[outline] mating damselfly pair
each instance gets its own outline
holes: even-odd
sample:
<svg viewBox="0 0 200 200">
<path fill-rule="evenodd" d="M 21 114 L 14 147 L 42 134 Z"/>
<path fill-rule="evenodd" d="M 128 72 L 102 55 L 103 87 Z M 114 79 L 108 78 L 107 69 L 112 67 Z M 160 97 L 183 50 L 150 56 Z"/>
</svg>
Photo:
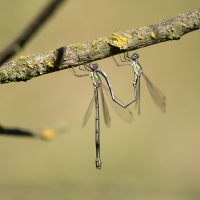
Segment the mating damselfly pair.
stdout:
<svg viewBox="0 0 200 200">
<path fill-rule="evenodd" d="M 132 112 L 127 108 L 130 105 L 134 102 L 136 102 L 138 106 L 138 111 L 140 115 L 140 76 L 142 75 L 146 81 L 147 87 L 156 105 L 164 112 L 166 108 L 165 99 L 164 95 L 157 88 L 147 77 L 143 72 L 142 66 L 140 64 L 138 60 L 139 56 L 137 53 L 132 54 L 130 57 L 127 51 L 124 55 L 123 60 L 120 55 L 120 59 L 123 64 L 119 64 L 113 56 L 114 61 L 117 66 L 131 65 L 134 71 L 134 79 L 133 83 L 134 91 L 134 97 L 132 101 L 125 105 L 114 95 L 110 82 L 105 72 L 100 69 L 97 63 L 85 64 L 82 69 L 79 65 L 79 70 L 87 72 L 83 74 L 79 74 L 72 68 L 71 72 L 77 77 L 90 76 L 93 84 L 94 96 L 91 101 L 88 108 L 84 118 L 83 126 L 85 126 L 91 114 L 92 109 L 94 102 L 95 104 L 96 113 L 95 118 L 95 133 L 96 155 L 95 165 L 96 163 L 96 169 L 101 169 L 102 163 L 100 156 L 100 125 L 99 102 L 99 93 L 100 93 L 102 104 L 104 120 L 107 127 L 109 128 L 111 120 L 107 105 L 105 100 L 103 91 L 104 91 L 109 101 L 116 112 L 121 119 L 128 123 L 131 123 L 133 118 Z M 100 75 L 104 78 L 108 87 L 102 83 Z"/>
</svg>

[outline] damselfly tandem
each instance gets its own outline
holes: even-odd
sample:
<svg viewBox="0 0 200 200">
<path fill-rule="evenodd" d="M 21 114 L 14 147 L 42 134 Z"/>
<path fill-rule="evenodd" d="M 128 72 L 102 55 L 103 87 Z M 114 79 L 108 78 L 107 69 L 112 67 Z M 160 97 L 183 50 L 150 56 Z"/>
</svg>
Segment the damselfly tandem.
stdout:
<svg viewBox="0 0 200 200">
<path fill-rule="evenodd" d="M 129 62 L 126 64 L 118 64 L 115 58 L 113 56 L 114 61 L 118 67 L 119 66 L 131 65 L 134 71 L 134 79 L 135 77 L 133 84 L 134 88 L 134 92 L 136 101 L 136 106 L 138 103 L 138 112 L 140 115 L 140 76 L 142 75 L 144 78 L 146 82 L 147 87 L 154 102 L 162 112 L 165 112 L 166 110 L 166 101 L 165 97 L 162 93 L 147 77 L 143 72 L 142 66 L 140 64 L 138 60 L 140 54 L 134 53 L 130 55 L 129 55 L 128 52 L 124 53 L 124 61 L 121 57 L 120 54 L 119 54 L 121 62 Z"/>
<path fill-rule="evenodd" d="M 102 165 L 102 162 L 100 156 L 100 125 L 99 104 L 99 99 L 98 92 L 100 92 L 102 104 L 104 119 L 106 125 L 109 129 L 111 120 L 107 105 L 105 100 L 103 90 L 106 94 L 110 103 L 121 119 L 128 123 L 131 123 L 133 118 L 132 113 L 127 107 L 135 101 L 135 99 L 126 105 L 125 105 L 116 97 L 115 97 L 110 83 L 105 72 L 98 68 L 98 64 L 96 63 L 92 63 L 88 64 L 85 64 L 83 69 L 79 65 L 79 69 L 83 71 L 87 71 L 87 73 L 85 74 L 78 74 L 74 71 L 73 67 L 71 71 L 76 77 L 90 76 L 93 83 L 94 92 L 94 96 L 88 108 L 84 118 L 83 126 L 85 126 L 91 114 L 92 108 L 95 101 L 96 116 L 95 117 L 95 134 L 96 154 L 96 158 L 95 162 L 96 166 L 96 169 L 101 169 Z M 108 86 L 108 88 L 103 84 L 100 75 L 105 79 Z"/>
</svg>

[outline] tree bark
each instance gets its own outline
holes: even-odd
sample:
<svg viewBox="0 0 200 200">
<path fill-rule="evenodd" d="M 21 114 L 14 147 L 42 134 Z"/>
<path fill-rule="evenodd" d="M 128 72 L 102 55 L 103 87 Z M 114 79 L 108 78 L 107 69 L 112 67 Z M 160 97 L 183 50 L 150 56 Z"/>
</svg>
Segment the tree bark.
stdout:
<svg viewBox="0 0 200 200">
<path fill-rule="evenodd" d="M 171 19 L 164 21 L 160 23 L 140 28 L 127 31 L 119 31 L 111 33 L 109 36 L 95 39 L 89 42 L 73 44 L 59 48 L 59 49 L 43 53 L 27 55 L 28 56 L 20 56 L 19 59 L 8 62 L 4 64 L 0 67 L 0 84 L 12 82 L 26 81 L 38 76 L 39 76 L 57 71 L 62 70 L 103 59 L 114 55 L 128 51 L 135 50 L 144 47 L 167 41 L 175 40 L 179 40 L 182 36 L 188 33 L 196 30 L 200 28 L 200 9 L 184 14 L 181 14 Z"/>
</svg>

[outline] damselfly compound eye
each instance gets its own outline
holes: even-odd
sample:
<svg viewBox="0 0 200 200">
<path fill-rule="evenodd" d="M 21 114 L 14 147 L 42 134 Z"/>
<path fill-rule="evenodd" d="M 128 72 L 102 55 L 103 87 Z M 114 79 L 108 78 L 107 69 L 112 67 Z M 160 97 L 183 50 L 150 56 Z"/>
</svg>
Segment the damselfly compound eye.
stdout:
<svg viewBox="0 0 200 200">
<path fill-rule="evenodd" d="M 133 54 L 131 55 L 133 56 L 131 56 L 133 60 L 135 60 L 139 58 L 139 54 L 135 53 Z"/>
<path fill-rule="evenodd" d="M 98 65 L 99 64 L 96 63 L 92 64 L 92 68 L 95 69 L 99 68 L 98 67 Z"/>
</svg>

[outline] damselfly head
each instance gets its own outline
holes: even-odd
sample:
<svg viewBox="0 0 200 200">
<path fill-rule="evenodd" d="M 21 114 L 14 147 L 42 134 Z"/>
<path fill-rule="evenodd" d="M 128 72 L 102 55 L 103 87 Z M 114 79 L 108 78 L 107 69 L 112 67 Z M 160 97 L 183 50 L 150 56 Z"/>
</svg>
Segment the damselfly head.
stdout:
<svg viewBox="0 0 200 200">
<path fill-rule="evenodd" d="M 91 63 L 90 66 L 91 69 L 94 70 L 98 68 L 99 67 L 97 63 Z"/>
<path fill-rule="evenodd" d="M 139 58 L 139 54 L 137 53 L 135 53 L 131 55 L 132 59 L 135 60 Z"/>
</svg>

